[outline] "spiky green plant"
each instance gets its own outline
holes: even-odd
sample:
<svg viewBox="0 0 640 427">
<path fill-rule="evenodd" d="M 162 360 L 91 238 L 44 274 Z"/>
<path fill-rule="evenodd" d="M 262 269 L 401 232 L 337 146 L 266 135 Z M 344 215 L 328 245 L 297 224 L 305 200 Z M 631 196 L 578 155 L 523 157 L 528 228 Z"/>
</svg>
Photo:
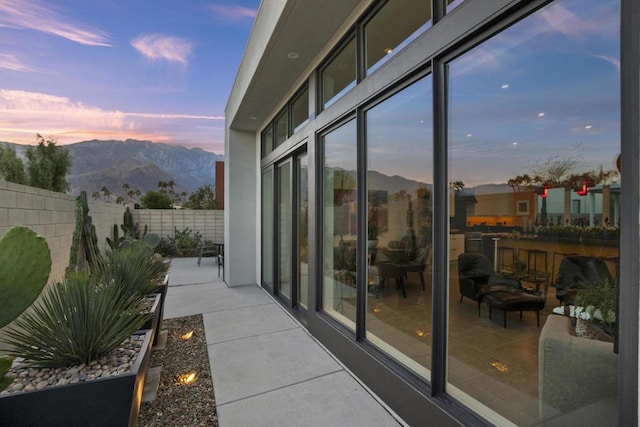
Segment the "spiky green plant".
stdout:
<svg viewBox="0 0 640 427">
<path fill-rule="evenodd" d="M 143 304 L 139 297 L 125 292 L 121 287 L 104 285 L 96 281 L 87 273 L 73 273 L 62 282 L 48 288 L 28 312 L 23 313 L 6 332 L 4 340 L 10 347 L 7 354 L 24 357 L 26 365 L 44 367 L 61 367 L 72 366 L 93 361 L 107 355 L 141 327 L 149 316 L 141 314 Z"/>
<path fill-rule="evenodd" d="M 110 253 L 94 268 L 93 273 L 101 283 L 112 283 L 124 289 L 129 293 L 141 297 L 155 291 L 168 271 L 168 266 L 158 255 L 154 255 L 152 248 L 141 241 L 133 241 L 129 246 L 114 250 Z"/>
</svg>

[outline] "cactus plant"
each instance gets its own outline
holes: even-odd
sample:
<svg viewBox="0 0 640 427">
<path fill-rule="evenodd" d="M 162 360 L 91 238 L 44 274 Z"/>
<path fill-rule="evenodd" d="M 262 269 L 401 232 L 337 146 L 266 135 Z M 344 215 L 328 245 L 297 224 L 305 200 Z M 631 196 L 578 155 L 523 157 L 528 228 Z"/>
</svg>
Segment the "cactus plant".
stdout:
<svg viewBox="0 0 640 427">
<path fill-rule="evenodd" d="M 26 226 L 17 226 L 10 229 L 0 241 L 0 328 L 11 322 L 27 308 L 31 305 L 41 292 L 47 282 L 51 269 L 51 254 L 45 239 Z"/>
<path fill-rule="evenodd" d="M 76 199 L 76 228 L 73 234 L 69 265 L 66 272 L 66 276 L 77 270 L 82 271 L 94 264 L 100 258 L 100 254 L 97 243 L 98 241 L 95 227 L 92 223 L 92 218 L 88 213 L 89 211 L 86 191 L 82 191 Z"/>
<path fill-rule="evenodd" d="M 0 328 L 4 327 L 15 319 L 27 308 L 32 304 L 42 291 L 48 279 L 51 268 L 51 254 L 45 239 L 27 227 L 17 226 L 10 229 L 0 241 Z M 11 366 L 13 358 L 6 356 L 0 356 L 0 390 L 4 389 L 12 382 L 11 378 L 5 376 Z"/>
<path fill-rule="evenodd" d="M 145 243 L 154 249 L 157 247 L 161 240 L 160 236 L 154 233 L 149 233 L 151 234 L 145 234 L 145 235 L 142 240 Z"/>
<path fill-rule="evenodd" d="M 5 376 L 11 367 L 12 366 L 13 358 L 9 356 L 0 356 L 0 391 L 1 391 L 10 385 L 13 381 L 12 377 Z"/>
<path fill-rule="evenodd" d="M 97 244 L 98 241 L 95 227 L 92 223 L 92 217 L 88 213 L 89 211 L 86 191 L 82 191 L 79 196 L 80 198 L 83 217 L 82 240 L 82 244 L 84 251 L 84 257 L 89 266 L 93 265 L 100 256 L 100 253 Z"/>
<path fill-rule="evenodd" d="M 118 249 L 121 245 L 124 240 L 125 240 L 125 236 L 119 236 L 119 229 L 117 224 L 113 224 L 112 238 L 107 237 L 106 239 L 107 243 L 111 249 L 112 250 Z"/>
<path fill-rule="evenodd" d="M 127 206 L 125 211 L 123 215 L 123 223 L 121 227 L 125 235 L 125 237 L 130 236 L 134 236 L 134 227 L 133 216 L 128 206 Z"/>
</svg>

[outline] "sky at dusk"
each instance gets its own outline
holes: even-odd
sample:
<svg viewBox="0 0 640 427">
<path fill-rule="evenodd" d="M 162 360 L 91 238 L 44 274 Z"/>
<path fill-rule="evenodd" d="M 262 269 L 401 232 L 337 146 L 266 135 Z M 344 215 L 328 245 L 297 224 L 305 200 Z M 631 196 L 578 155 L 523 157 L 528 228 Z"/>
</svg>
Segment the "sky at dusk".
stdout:
<svg viewBox="0 0 640 427">
<path fill-rule="evenodd" d="M 0 141 L 34 144 L 37 133 L 57 140 L 60 145 L 92 139 L 109 140 L 140 139 L 202 149 L 220 154 L 224 152 L 224 110 L 260 1 L 256 0 L 137 0 L 133 1 L 117 0 L 89 1 L 0 0 Z"/>
</svg>

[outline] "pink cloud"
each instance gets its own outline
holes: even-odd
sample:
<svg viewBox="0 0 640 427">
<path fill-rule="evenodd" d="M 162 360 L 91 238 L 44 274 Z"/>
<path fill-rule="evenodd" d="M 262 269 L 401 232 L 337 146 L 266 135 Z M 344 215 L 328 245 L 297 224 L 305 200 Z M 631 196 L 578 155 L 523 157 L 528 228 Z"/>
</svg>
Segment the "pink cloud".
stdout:
<svg viewBox="0 0 640 427">
<path fill-rule="evenodd" d="M 137 50 L 149 59 L 156 60 L 160 59 L 172 62 L 178 62 L 186 65 L 192 50 L 192 46 L 187 40 L 176 37 L 166 36 L 159 34 L 151 34 L 149 35 L 142 35 L 131 41 L 131 45 Z"/>
<path fill-rule="evenodd" d="M 235 22 L 246 21 L 251 21 L 255 18 L 257 14 L 257 10 L 251 8 L 239 6 L 210 5 L 209 10 L 213 12 L 214 17 L 220 20 L 227 20 Z"/>
<path fill-rule="evenodd" d="M 100 46 L 111 46 L 105 34 L 99 31 L 83 28 L 79 25 L 71 22 L 67 22 L 64 17 L 52 10 L 50 3 L 43 3 L 39 1 L 7 0 L 2 0 L 0 3 L 0 27 L 31 30 L 41 32 L 60 37 L 85 45 Z"/>
<path fill-rule="evenodd" d="M 73 101 L 68 98 L 42 93 L 0 89 L 0 141 L 14 142 L 24 144 L 34 144 L 36 133 L 53 137 L 62 145 L 89 139 L 112 139 L 121 140 L 129 138 L 187 146 L 198 146 L 208 150 L 224 150 L 224 129 L 216 123 L 224 123 L 224 115 L 199 115 L 176 113 L 125 112 L 116 110 L 107 110 Z"/>
</svg>

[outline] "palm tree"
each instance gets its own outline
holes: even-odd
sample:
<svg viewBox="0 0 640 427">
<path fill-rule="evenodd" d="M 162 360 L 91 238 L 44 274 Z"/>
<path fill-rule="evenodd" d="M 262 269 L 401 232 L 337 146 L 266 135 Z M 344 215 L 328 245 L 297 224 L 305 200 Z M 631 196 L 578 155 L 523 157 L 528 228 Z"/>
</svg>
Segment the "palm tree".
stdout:
<svg viewBox="0 0 640 427">
<path fill-rule="evenodd" d="M 103 186 L 100 191 L 104 194 L 104 199 L 106 202 L 107 198 L 113 193 L 105 186 Z"/>
<path fill-rule="evenodd" d="M 125 195 L 128 195 L 129 194 L 130 186 L 128 183 L 124 183 L 122 186 L 123 189 L 125 193 Z"/>
</svg>

